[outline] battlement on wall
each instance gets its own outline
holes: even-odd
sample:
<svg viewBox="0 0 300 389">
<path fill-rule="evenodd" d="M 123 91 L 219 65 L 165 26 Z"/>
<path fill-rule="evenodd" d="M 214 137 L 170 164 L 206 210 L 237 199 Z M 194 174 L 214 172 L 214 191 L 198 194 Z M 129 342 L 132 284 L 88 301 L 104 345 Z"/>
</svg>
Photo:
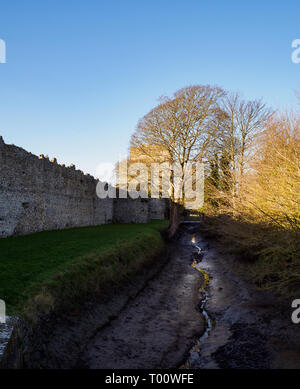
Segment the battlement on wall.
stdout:
<svg viewBox="0 0 300 389">
<path fill-rule="evenodd" d="M 76 169 L 74 165 L 67 167 L 58 164 L 55 158 L 51 160 L 46 156 L 37 156 L 17 146 L 5 144 L 1 136 L 0 141 L 0 237 L 25 234 L 45 230 L 84 226 L 97 225 L 111 222 L 113 217 L 113 201 L 109 199 L 100 200 L 96 194 L 96 186 L 98 182 L 95 178 Z"/>
<path fill-rule="evenodd" d="M 60 186 L 64 186 L 66 181 L 70 180 L 70 181 L 88 185 L 92 183 L 97 185 L 98 180 L 89 174 L 85 174 L 80 170 L 76 170 L 76 166 L 72 164 L 68 167 L 58 164 L 56 158 L 49 159 L 49 157 L 43 155 L 37 156 L 29 152 L 18 146 L 5 144 L 2 137 L 0 137 L 0 164 L 1 178 L 6 177 L 5 182 L 1 183 L 6 185 L 17 186 L 19 190 L 25 185 L 28 189 L 31 185 L 33 191 L 39 190 L 41 177 L 43 175 L 50 179 L 55 178 L 56 182 L 54 189 L 61 190 Z M 30 177 L 27 173 L 30 172 Z"/>
<path fill-rule="evenodd" d="M 100 225 L 113 222 L 122 223 L 145 223 L 152 219 L 164 219 L 167 213 L 168 203 L 165 199 L 110 199 L 99 199 L 96 194 L 96 187 L 99 181 L 90 175 L 76 169 L 73 164 L 69 166 L 59 165 L 56 159 L 43 155 L 37 156 L 17 146 L 6 144 L 0 136 L 0 238 L 16 235 L 22 235 L 45 230 L 54 230 L 75 227 Z"/>
</svg>

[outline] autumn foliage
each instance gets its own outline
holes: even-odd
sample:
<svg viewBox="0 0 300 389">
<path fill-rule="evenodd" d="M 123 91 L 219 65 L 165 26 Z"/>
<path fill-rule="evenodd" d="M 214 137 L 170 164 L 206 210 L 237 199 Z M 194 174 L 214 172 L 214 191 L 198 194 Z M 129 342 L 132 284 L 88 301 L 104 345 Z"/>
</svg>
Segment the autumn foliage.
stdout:
<svg viewBox="0 0 300 389">
<path fill-rule="evenodd" d="M 252 155 L 242 175 L 238 175 L 238 185 L 233 199 L 232 193 L 229 189 L 232 184 L 230 167 L 227 177 L 223 175 L 223 179 L 227 180 L 227 190 L 220 186 L 213 185 L 209 181 L 207 188 L 214 200 L 207 209 L 208 213 L 215 216 L 212 226 L 229 245 L 233 251 L 239 251 L 243 260 L 252 259 L 251 265 L 246 263 L 243 267 L 247 270 L 248 275 L 257 285 L 266 289 L 272 289 L 283 295 L 293 295 L 300 285 L 300 116 L 291 114 L 273 116 L 262 131 L 253 139 L 252 149 Z M 219 181 L 223 170 L 219 168 Z"/>
<path fill-rule="evenodd" d="M 277 227 L 294 231 L 300 233 L 300 118 L 287 116 L 282 116 L 271 121 L 262 135 L 259 144 L 258 154 L 251 164 L 249 171 L 242 183 L 240 197 L 241 195 L 242 212 L 251 215 L 261 221 L 265 221 L 272 224 Z"/>
</svg>

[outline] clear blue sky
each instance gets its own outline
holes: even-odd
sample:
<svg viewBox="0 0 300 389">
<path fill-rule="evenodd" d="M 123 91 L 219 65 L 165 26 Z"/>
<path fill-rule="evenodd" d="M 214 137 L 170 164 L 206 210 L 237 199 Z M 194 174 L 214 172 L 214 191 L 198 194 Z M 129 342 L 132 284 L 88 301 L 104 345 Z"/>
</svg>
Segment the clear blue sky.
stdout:
<svg viewBox="0 0 300 389">
<path fill-rule="evenodd" d="M 243 1 L 143 0 L 50 0 L 2 0 L 0 4 L 0 38 L 5 40 L 7 45 L 7 64 L 0 64 L 0 133 L 7 143 L 14 143 L 36 154 L 42 153 L 57 157 L 60 163 L 72 164 L 93 175 L 100 162 L 114 162 L 127 151 L 129 138 L 138 120 L 155 105 L 159 96 L 172 93 L 181 87 L 193 84 L 216 84 L 227 89 L 240 91 L 248 98 L 264 98 L 266 102 L 275 108 L 296 105 L 294 90 L 300 87 L 300 66 L 291 62 L 291 42 L 300 36 L 300 1 Z"/>
</svg>

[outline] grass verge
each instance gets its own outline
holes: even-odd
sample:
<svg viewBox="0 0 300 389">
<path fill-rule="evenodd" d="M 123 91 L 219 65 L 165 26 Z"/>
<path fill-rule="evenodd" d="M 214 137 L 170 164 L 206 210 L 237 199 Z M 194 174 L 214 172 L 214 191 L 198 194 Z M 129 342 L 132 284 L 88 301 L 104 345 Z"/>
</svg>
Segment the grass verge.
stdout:
<svg viewBox="0 0 300 389">
<path fill-rule="evenodd" d="M 67 309 L 74 308 L 87 299 L 97 296 L 111 288 L 116 287 L 153 260 L 161 251 L 164 245 L 161 233 L 168 225 L 168 221 L 153 221 L 147 224 L 109 225 L 79 228 L 55 231 L 47 231 L 25 236 L 0 239 L 0 298 L 6 302 L 8 314 L 24 314 L 29 318 L 38 312 L 42 314 Z"/>
</svg>

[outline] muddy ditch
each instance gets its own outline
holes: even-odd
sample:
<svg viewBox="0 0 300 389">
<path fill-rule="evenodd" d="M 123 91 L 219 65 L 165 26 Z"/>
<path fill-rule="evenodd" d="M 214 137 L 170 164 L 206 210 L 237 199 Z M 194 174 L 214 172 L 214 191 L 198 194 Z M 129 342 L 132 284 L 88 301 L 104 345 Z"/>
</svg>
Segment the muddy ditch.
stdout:
<svg viewBox="0 0 300 389">
<path fill-rule="evenodd" d="M 205 238 L 201 231 L 201 225 L 190 223 L 181 226 L 167 246 L 166 250 L 158 259 L 123 286 L 114 290 L 104 298 L 86 303 L 79 312 L 62 316 L 45 317 L 34 327 L 16 326 L 2 367 L 85 369 L 126 369 L 148 368 L 221 369 L 226 368 L 242 369 L 300 368 L 300 329 L 291 322 L 291 311 L 289 302 L 279 301 L 271 294 L 257 290 L 236 273 L 236 259 L 228 255 L 212 240 Z"/>
</svg>

